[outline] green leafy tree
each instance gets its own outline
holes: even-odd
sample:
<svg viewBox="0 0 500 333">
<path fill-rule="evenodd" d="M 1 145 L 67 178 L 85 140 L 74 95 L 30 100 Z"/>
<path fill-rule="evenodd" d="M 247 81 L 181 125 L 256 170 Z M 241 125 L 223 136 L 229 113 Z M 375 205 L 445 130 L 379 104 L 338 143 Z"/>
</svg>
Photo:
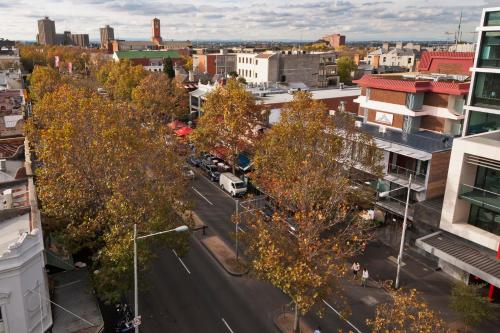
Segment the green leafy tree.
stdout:
<svg viewBox="0 0 500 333">
<path fill-rule="evenodd" d="M 312 99 L 311 93 L 296 92 L 293 100 L 283 108 L 280 121 L 266 132 L 255 149 L 253 179 L 259 187 L 271 196 L 275 209 L 274 215 L 270 219 L 259 214 L 249 221 L 249 232 L 244 235 L 248 248 L 247 252 L 251 264 L 257 276 L 272 283 L 290 297 L 295 306 L 296 312 L 294 328 L 298 329 L 299 315 L 304 315 L 318 302 L 331 296 L 342 298 L 340 279 L 346 272 L 346 260 L 364 249 L 370 227 L 362 218 L 358 208 L 363 192 L 361 187 L 351 185 L 359 178 L 354 166 L 363 168 L 376 174 L 381 171 L 377 167 L 380 155 L 372 140 L 354 126 L 354 119 L 345 114 L 330 117 L 325 105 Z"/>
<path fill-rule="evenodd" d="M 78 88 L 74 85 L 63 85 L 47 94 L 34 106 L 33 115 L 27 123 L 27 134 L 42 165 L 36 170 L 38 191 L 44 214 L 56 220 L 63 221 L 60 225 L 65 244 L 71 252 L 85 250 L 91 254 L 90 263 L 94 271 L 95 288 L 104 300 L 114 302 L 132 287 L 132 240 L 133 225 L 137 223 L 140 234 L 170 229 L 178 224 L 177 211 L 182 212 L 187 207 L 180 160 L 174 149 L 159 133 L 144 126 L 140 114 L 126 102 L 114 100 L 100 96 L 96 92 Z M 186 235 L 178 235 L 173 242 L 161 237 L 150 241 L 185 248 Z M 139 250 L 140 265 L 143 269 L 151 256 L 147 244 L 141 244 Z"/>
<path fill-rule="evenodd" d="M 350 82 L 351 80 L 351 72 L 357 68 L 356 63 L 355 65 L 354 60 L 346 56 L 341 57 L 337 59 L 337 64 L 338 72 L 340 79 L 341 82 Z"/>
<path fill-rule="evenodd" d="M 164 60 L 164 66 L 163 70 L 169 79 L 171 79 L 175 78 L 175 72 L 173 66 L 173 62 L 172 58 L 168 57 Z"/>
<path fill-rule="evenodd" d="M 461 282 L 457 282 L 453 288 L 451 298 L 451 308 L 460 315 L 465 325 L 465 331 L 466 333 L 469 327 L 479 324 L 485 320 L 490 318 L 494 315 L 486 297 L 480 296 L 480 285 L 467 285 Z"/>
<path fill-rule="evenodd" d="M 236 159 L 239 153 L 252 150 L 259 135 L 257 129 L 264 119 L 264 114 L 256 104 L 254 97 L 239 83 L 233 79 L 229 79 L 226 86 L 220 86 L 207 95 L 197 127 L 193 133 L 192 138 L 196 143 L 199 151 L 212 151 L 218 148 L 226 148 L 228 161 L 233 165 L 233 173 L 235 170 Z"/>
</svg>

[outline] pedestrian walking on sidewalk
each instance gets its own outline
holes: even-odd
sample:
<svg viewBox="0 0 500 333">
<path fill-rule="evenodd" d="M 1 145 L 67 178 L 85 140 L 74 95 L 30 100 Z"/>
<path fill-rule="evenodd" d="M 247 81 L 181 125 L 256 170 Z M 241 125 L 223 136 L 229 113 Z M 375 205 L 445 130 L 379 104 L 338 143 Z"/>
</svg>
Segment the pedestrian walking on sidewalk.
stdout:
<svg viewBox="0 0 500 333">
<path fill-rule="evenodd" d="M 318 328 L 312 333 L 321 333 L 321 328 L 319 325 Z"/>
<path fill-rule="evenodd" d="M 364 267 L 362 274 L 361 280 L 361 284 L 364 288 L 366 285 L 366 281 L 368 280 L 369 276 L 368 270 L 365 268 Z"/>
<path fill-rule="evenodd" d="M 358 262 L 354 262 L 351 268 L 352 268 L 353 278 L 353 280 L 356 280 L 357 279 L 357 275 L 360 269 L 360 264 Z"/>
</svg>

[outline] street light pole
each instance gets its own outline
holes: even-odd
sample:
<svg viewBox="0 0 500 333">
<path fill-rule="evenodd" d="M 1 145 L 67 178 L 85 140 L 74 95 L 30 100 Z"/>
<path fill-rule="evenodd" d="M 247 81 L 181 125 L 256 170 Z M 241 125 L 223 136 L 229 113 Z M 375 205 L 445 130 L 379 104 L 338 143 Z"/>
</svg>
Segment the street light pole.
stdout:
<svg viewBox="0 0 500 333">
<path fill-rule="evenodd" d="M 407 195 L 407 198 L 405 208 L 403 224 L 402 229 L 402 233 L 399 254 L 397 260 L 397 271 L 395 284 L 395 288 L 398 289 L 400 284 L 400 271 L 403 254 L 404 248 L 405 236 L 407 225 L 407 220 L 409 203 L 411 190 L 412 179 L 412 175 L 410 173 L 409 179 Z"/>
<path fill-rule="evenodd" d="M 236 219 L 235 228 L 235 232 L 236 236 L 235 237 L 236 239 L 235 244 L 236 260 L 237 262 L 239 258 L 238 243 L 238 234 L 239 212 L 239 200 L 235 200 L 236 207 L 235 211 Z"/>
<path fill-rule="evenodd" d="M 172 232 L 183 232 L 188 230 L 189 228 L 185 225 L 180 226 L 176 228 L 169 230 L 153 233 L 146 235 L 137 237 L 137 224 L 134 224 L 134 319 L 137 319 L 139 317 L 138 310 L 138 286 L 137 251 L 137 240 L 146 238 L 167 233 Z M 139 324 L 135 328 L 135 333 L 139 333 Z"/>
</svg>

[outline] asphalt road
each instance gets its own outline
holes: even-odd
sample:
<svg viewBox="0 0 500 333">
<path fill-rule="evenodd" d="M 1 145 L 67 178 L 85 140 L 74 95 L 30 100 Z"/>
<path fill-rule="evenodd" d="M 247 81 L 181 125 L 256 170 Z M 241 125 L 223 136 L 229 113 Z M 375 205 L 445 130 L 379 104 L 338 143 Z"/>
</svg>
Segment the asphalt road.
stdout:
<svg viewBox="0 0 500 333">
<path fill-rule="evenodd" d="M 157 258 L 150 270 L 139 274 L 141 288 L 140 297 L 140 313 L 142 317 L 141 332 L 277 332 L 272 319 L 283 310 L 283 305 L 289 303 L 289 298 L 276 288 L 268 283 L 257 280 L 251 276 L 235 277 L 228 274 L 215 260 L 197 238 L 202 231 L 197 231 L 191 238 L 191 247 L 189 253 L 181 259 L 171 250 L 159 250 Z M 234 246 L 234 225 L 231 221 L 231 215 L 235 209 L 235 200 L 225 193 L 214 183 L 205 178 L 201 174 L 197 174 L 196 179 L 191 182 L 189 190 L 195 205 L 194 210 L 209 227 L 207 233 L 219 235 L 229 245 Z M 313 328 L 320 324 L 323 332 L 336 332 L 340 329 L 347 331 L 354 329 L 326 305 L 325 316 L 321 319 L 312 313 L 305 318 Z"/>
</svg>

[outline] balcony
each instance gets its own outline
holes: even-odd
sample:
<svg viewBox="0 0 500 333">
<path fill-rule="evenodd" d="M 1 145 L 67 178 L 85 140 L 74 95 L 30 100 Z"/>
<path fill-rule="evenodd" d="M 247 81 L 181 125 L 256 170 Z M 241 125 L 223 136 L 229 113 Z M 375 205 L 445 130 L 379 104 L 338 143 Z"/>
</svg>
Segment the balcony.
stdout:
<svg viewBox="0 0 500 333">
<path fill-rule="evenodd" d="M 474 205 L 500 213 L 500 194 L 498 193 L 482 189 L 471 185 L 461 184 L 459 194 L 459 198 L 465 200 Z"/>
<path fill-rule="evenodd" d="M 384 177 L 385 180 L 395 183 L 401 186 L 408 186 L 409 176 L 412 175 L 412 184 L 411 188 L 415 191 L 420 192 L 425 190 L 425 184 L 426 176 L 424 173 L 420 173 L 406 168 L 395 165 L 390 164 L 387 171 L 386 175 Z"/>
<path fill-rule="evenodd" d="M 406 202 L 406 197 L 400 196 L 388 196 L 383 198 L 379 198 L 376 202 L 377 206 L 385 210 L 393 213 L 402 217 L 404 217 L 405 208 Z M 413 221 L 414 209 L 414 204 L 410 203 L 408 209 L 408 220 Z"/>
</svg>

